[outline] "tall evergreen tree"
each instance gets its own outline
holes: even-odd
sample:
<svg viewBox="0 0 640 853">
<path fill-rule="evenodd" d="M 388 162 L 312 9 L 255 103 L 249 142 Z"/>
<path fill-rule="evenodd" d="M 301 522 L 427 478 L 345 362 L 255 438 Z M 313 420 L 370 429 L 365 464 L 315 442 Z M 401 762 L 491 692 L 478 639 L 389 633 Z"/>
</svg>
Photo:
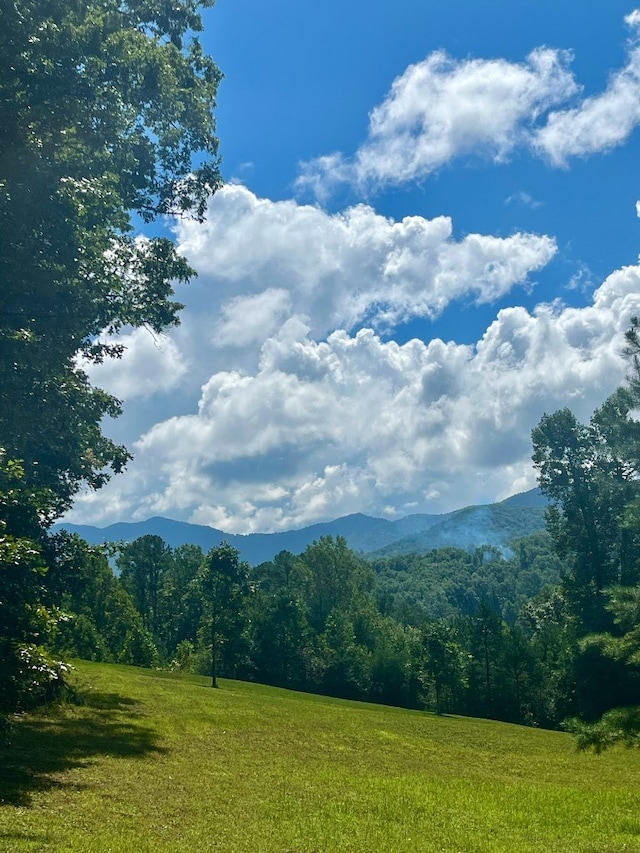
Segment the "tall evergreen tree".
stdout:
<svg viewBox="0 0 640 853">
<path fill-rule="evenodd" d="M 627 335 L 627 354 L 631 360 L 632 371 L 625 386 L 618 389 L 593 415 L 588 425 L 581 425 L 568 409 L 545 416 L 533 432 L 534 462 L 538 468 L 540 486 L 553 502 L 548 513 L 548 525 L 559 553 L 567 559 L 568 571 L 563 583 L 563 591 L 571 616 L 573 662 L 572 673 L 573 710 L 591 723 L 604 713 L 618 705 L 640 702 L 637 677 L 628 667 L 633 665 L 633 656 L 626 658 L 621 650 L 633 633 L 625 629 L 619 602 L 632 600 L 640 580 L 640 562 L 637 557 L 640 543 L 640 425 L 636 413 L 640 403 L 640 345 L 638 320 L 634 317 Z"/>
<path fill-rule="evenodd" d="M 201 633 L 202 643 L 209 649 L 212 686 L 217 688 L 219 672 L 231 677 L 237 677 L 239 665 L 244 662 L 248 648 L 246 599 L 250 592 L 249 579 L 249 565 L 239 559 L 239 552 L 225 541 L 218 546 L 210 550 L 200 568 L 199 583 L 204 606 Z"/>
</svg>

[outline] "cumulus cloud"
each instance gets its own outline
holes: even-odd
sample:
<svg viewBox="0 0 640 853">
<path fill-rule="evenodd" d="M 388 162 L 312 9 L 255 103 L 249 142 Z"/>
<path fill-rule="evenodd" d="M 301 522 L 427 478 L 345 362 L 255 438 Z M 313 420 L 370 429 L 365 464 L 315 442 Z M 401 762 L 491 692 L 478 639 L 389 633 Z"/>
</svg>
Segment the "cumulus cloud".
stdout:
<svg viewBox="0 0 640 853">
<path fill-rule="evenodd" d="M 621 69 L 612 74 L 605 91 L 595 96 L 584 99 L 577 107 L 551 112 L 548 117 L 546 125 L 535 132 L 533 143 L 535 148 L 556 166 L 566 166 L 570 157 L 585 156 L 610 149 L 625 142 L 640 122 L 640 46 L 636 43 L 640 32 L 640 10 L 635 10 L 624 19 L 633 32 L 627 64 Z"/>
<path fill-rule="evenodd" d="M 478 233 L 455 239 L 452 220 L 444 216 L 430 220 L 414 216 L 398 222 L 377 213 L 364 204 L 336 214 L 292 201 L 275 202 L 259 198 L 245 187 L 231 185 L 220 190 L 212 200 L 206 223 L 179 222 L 176 232 L 177 245 L 200 274 L 178 297 L 186 304 L 181 326 L 158 338 L 142 328 L 119 336 L 125 349 L 122 360 L 87 366 L 93 382 L 124 400 L 126 415 L 116 426 L 118 440 L 129 444 L 156 419 L 164 420 L 171 411 L 195 411 L 201 388 L 214 375 L 250 375 L 258 369 L 261 360 L 280 358 L 284 372 L 297 360 L 296 371 L 324 371 L 323 361 L 300 343 L 300 336 L 321 341 L 337 329 L 353 330 L 366 325 L 379 332 L 391 331 L 395 323 L 416 318 L 435 318 L 454 301 L 486 303 L 502 297 L 520 283 L 530 283 L 532 275 L 555 257 L 556 243 L 548 236 L 522 233 L 500 238 Z"/>
<path fill-rule="evenodd" d="M 474 152 L 484 154 L 496 160 L 504 159 L 524 138 L 531 123 L 552 106 L 563 102 L 577 91 L 575 80 L 567 67 L 571 57 L 567 52 L 542 48 L 532 52 L 522 64 L 499 59 L 484 60 L 478 59 L 456 60 L 442 51 L 434 52 L 421 62 L 411 66 L 394 81 L 386 98 L 370 115 L 368 138 L 350 163 L 335 154 L 303 165 L 297 187 L 317 190 L 348 179 L 356 184 L 383 183 L 399 183 L 425 177 L 455 157 Z"/>
<path fill-rule="evenodd" d="M 219 306 L 208 336 L 224 345 L 264 340 L 287 316 L 309 317 L 313 335 L 320 337 L 337 328 L 351 329 L 364 323 L 381 329 L 413 317 L 437 317 L 450 302 L 468 297 L 479 303 L 496 300 L 548 263 L 556 252 L 555 240 L 547 236 L 521 233 L 502 238 L 472 233 L 456 241 L 450 217 L 427 219 L 413 215 L 398 222 L 380 215 L 372 207 L 361 204 L 334 215 L 314 206 L 259 198 L 244 186 L 232 185 L 221 190 L 212 200 L 206 224 L 182 222 L 176 231 L 180 248 L 199 271 L 195 300 L 200 300 L 199 313 L 211 315 L 213 300 Z"/>
<path fill-rule="evenodd" d="M 82 366 L 89 375 L 92 382 L 120 399 L 145 399 L 157 393 L 166 393 L 178 386 L 188 370 L 188 364 L 178 345 L 167 334 L 158 335 L 146 328 L 139 328 L 119 336 L 118 341 L 124 348 L 122 358 L 115 360 L 106 360 L 100 364 L 86 364 Z"/>
<path fill-rule="evenodd" d="M 520 63 L 499 59 L 455 59 L 443 51 L 436 51 L 420 62 L 408 67 L 393 83 L 385 99 L 370 114 L 367 138 L 351 158 L 337 151 L 302 164 L 296 186 L 300 192 L 308 191 L 323 202 L 339 184 L 348 183 L 360 188 L 395 185 L 423 179 L 458 157 L 472 155 L 503 162 L 515 149 L 525 149 L 557 166 L 566 166 L 570 158 L 602 152 L 625 142 L 640 122 L 640 9 L 627 14 L 625 22 L 632 32 L 626 64 L 611 75 L 606 91 L 567 106 L 582 91 L 569 68 L 572 53 L 541 46 Z"/>
<path fill-rule="evenodd" d="M 161 421 L 138 440 L 131 480 L 117 479 L 101 495 L 105 521 L 115 519 L 128 506 L 128 516 L 177 515 L 234 532 L 291 528 L 356 511 L 393 515 L 419 511 L 438 511 L 501 497 L 534 484 L 530 460 L 530 431 L 544 413 L 568 404 L 583 420 L 622 379 L 626 368 L 620 355 L 622 335 L 630 317 L 640 310 L 640 265 L 615 271 L 595 292 L 591 305 L 581 308 L 541 303 L 532 313 L 519 306 L 501 310 L 474 347 L 440 341 L 384 342 L 372 329 L 334 331 L 324 342 L 311 338 L 309 325 L 293 317 L 263 343 L 257 368 L 249 372 L 227 370 L 214 373 L 203 386 L 197 413 Z M 83 517 L 82 498 L 76 506 L 76 518 Z"/>
<path fill-rule="evenodd" d="M 392 517 L 414 512 L 438 512 L 499 498 L 534 485 L 529 434 L 543 413 L 568 405 L 584 420 L 623 378 L 622 336 L 631 316 L 640 312 L 640 265 L 619 269 L 595 290 L 592 275 L 584 264 L 565 286 L 591 302 L 583 307 L 569 307 L 558 301 L 528 309 L 518 305 L 516 286 L 529 283 L 558 252 L 554 238 L 544 234 L 455 234 L 451 218 L 410 216 L 395 221 L 360 203 L 335 214 L 294 200 L 273 202 L 231 183 L 212 198 L 206 223 L 177 222 L 175 241 L 200 275 L 178 298 L 187 305 L 181 327 L 158 339 L 141 329 L 123 334 L 124 359 L 88 368 L 93 382 L 124 399 L 137 437 L 131 469 L 99 493 L 79 497 L 70 520 L 102 523 L 161 514 L 241 532 L 288 529 L 357 511 Z M 612 76 L 603 94 L 582 99 L 566 52 L 540 47 L 520 63 L 499 59 L 455 59 L 440 51 L 405 70 L 371 114 L 368 138 L 351 159 L 335 152 L 305 166 L 299 183 L 323 198 L 336 182 L 362 187 L 420 180 L 460 156 L 480 155 L 499 163 L 524 148 L 556 165 L 622 143 L 640 120 L 640 48 L 631 40 L 626 65 Z M 473 345 L 441 340 L 397 342 L 384 339 L 399 323 L 436 318 L 454 303 L 492 304 L 513 293 L 514 307 L 501 309 Z M 522 190 L 506 202 L 536 208 L 541 203 Z M 640 27 L 640 10 L 625 19 L 636 35 Z"/>
<path fill-rule="evenodd" d="M 287 315 L 291 307 L 291 299 L 288 291 L 280 288 L 268 288 L 259 294 L 234 296 L 221 306 L 221 317 L 215 325 L 213 333 L 213 342 L 216 347 L 243 347 L 262 340 L 279 326 Z"/>
</svg>

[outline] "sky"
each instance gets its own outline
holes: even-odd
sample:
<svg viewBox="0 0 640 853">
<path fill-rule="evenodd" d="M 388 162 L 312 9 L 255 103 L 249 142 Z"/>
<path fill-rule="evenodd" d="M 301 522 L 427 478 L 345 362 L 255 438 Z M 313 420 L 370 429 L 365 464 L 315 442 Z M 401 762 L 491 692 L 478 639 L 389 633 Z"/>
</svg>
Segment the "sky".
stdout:
<svg viewBox="0 0 640 853">
<path fill-rule="evenodd" d="M 88 369 L 93 382 L 123 400 L 124 415 L 104 430 L 135 453 L 127 471 L 98 492 L 80 494 L 66 520 L 99 525 L 160 515 L 239 533 L 283 531 L 357 512 L 392 519 L 415 513 L 441 513 L 471 504 L 489 503 L 535 486 L 530 434 L 542 416 L 568 405 L 582 421 L 625 379 L 624 331 L 640 308 L 640 180 L 640 8 L 618 0 L 522 0 L 415 0 L 302 3 L 298 0 L 221 0 L 204 14 L 203 44 L 224 72 L 216 116 L 225 185 L 211 201 L 205 224 L 169 221 L 160 224 L 199 273 L 176 297 L 185 304 L 180 327 L 160 337 L 144 329 L 123 331 L 124 358 Z"/>
</svg>

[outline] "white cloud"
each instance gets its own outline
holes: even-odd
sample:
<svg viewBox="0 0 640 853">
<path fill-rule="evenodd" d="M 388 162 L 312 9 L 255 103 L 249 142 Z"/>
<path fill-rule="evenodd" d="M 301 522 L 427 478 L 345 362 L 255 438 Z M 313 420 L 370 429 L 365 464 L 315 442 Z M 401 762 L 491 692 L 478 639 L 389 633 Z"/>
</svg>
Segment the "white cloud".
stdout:
<svg viewBox="0 0 640 853">
<path fill-rule="evenodd" d="M 159 340 L 142 329 L 122 336 L 127 349 L 121 361 L 90 367 L 92 380 L 133 405 L 137 441 L 130 471 L 96 495 L 80 496 L 71 518 L 105 523 L 160 514 L 212 524 L 230 532 L 287 529 L 356 511 L 391 516 L 423 511 L 436 512 L 503 497 L 534 484 L 529 433 L 543 414 L 568 404 L 583 420 L 623 378 L 622 335 L 632 314 L 640 312 L 640 267 L 627 267 L 611 274 L 582 309 L 557 303 L 503 308 L 473 346 L 439 340 L 399 343 L 381 338 L 399 323 L 438 316 L 453 303 L 489 303 L 500 300 L 550 262 L 557 250 L 554 239 L 543 234 L 515 233 L 505 237 L 471 233 L 457 238 L 450 217 L 389 219 L 363 203 L 333 215 L 315 206 L 259 198 L 242 185 L 227 185 L 213 197 L 205 224 L 178 222 L 176 242 L 200 275 L 179 297 L 186 305 L 182 326 Z M 419 180 L 457 157 L 478 154 L 500 162 L 522 147 L 556 164 L 623 142 L 639 119 L 640 48 L 631 43 L 626 67 L 612 76 L 607 91 L 561 110 L 579 92 L 566 53 L 540 47 L 524 61 L 453 59 L 441 51 L 405 71 L 371 115 L 369 137 L 351 160 L 336 152 L 307 165 L 300 182 L 322 197 L 336 181 L 361 186 Z M 594 284 L 584 266 L 568 285 L 586 298 Z M 507 200 L 534 207 L 539 203 L 523 191 Z M 628 26 L 640 29 L 640 10 L 626 17 Z"/>
<path fill-rule="evenodd" d="M 106 360 L 100 364 L 84 364 L 83 367 L 95 385 L 106 390 L 120 399 L 148 398 L 157 393 L 166 393 L 178 386 L 188 370 L 188 364 L 176 343 L 165 334 L 158 335 L 146 328 L 139 328 L 119 336 L 117 341 L 125 347 L 122 357 L 116 360 Z"/>
<path fill-rule="evenodd" d="M 394 81 L 384 101 L 371 112 L 367 138 L 351 159 L 338 152 L 301 164 L 297 189 L 311 192 L 322 202 L 338 184 L 348 183 L 361 188 L 382 185 L 395 185 L 423 179 L 460 156 L 472 155 L 503 162 L 515 149 L 525 149 L 557 166 L 566 166 L 570 158 L 606 151 L 625 142 L 640 122 L 640 10 L 635 10 L 624 18 L 632 32 L 626 65 L 612 74 L 606 90 L 566 107 L 581 90 L 569 68 L 571 53 L 544 47 L 537 48 L 521 63 L 498 59 L 455 59 L 443 51 L 434 52 L 421 62 L 411 65 Z"/>
<path fill-rule="evenodd" d="M 478 302 L 489 302 L 502 296 L 550 261 L 557 247 L 549 236 L 517 233 L 503 239 L 474 233 L 456 241 L 450 217 L 440 217 L 430 220 L 414 215 L 397 222 L 377 214 L 370 206 L 358 205 L 336 215 L 292 201 L 275 202 L 257 197 L 249 189 L 234 185 L 223 188 L 212 201 L 205 224 L 181 223 L 176 231 L 181 250 L 200 272 L 189 305 L 197 304 L 200 317 L 216 316 L 206 335 L 224 345 L 263 340 L 289 315 L 309 316 L 313 336 L 322 337 L 335 328 L 351 328 L 365 322 L 379 329 L 413 317 L 436 317 L 452 301 L 469 297 Z"/>
<path fill-rule="evenodd" d="M 320 191 L 345 180 L 364 185 L 371 183 L 399 183 L 424 178 L 457 156 L 478 152 L 495 160 L 501 160 L 526 139 L 531 124 L 552 106 L 564 102 L 578 90 L 568 66 L 570 53 L 540 47 L 531 53 L 522 64 L 499 59 L 470 59 L 457 61 L 442 51 L 434 52 L 421 62 L 411 66 L 395 80 L 385 100 L 371 112 L 368 138 L 358 151 L 353 161 L 349 163 L 336 154 L 303 165 L 298 187 Z"/>
<path fill-rule="evenodd" d="M 253 295 L 233 297 L 221 307 L 221 318 L 214 328 L 213 339 L 215 347 L 245 347 L 251 343 L 260 342 L 278 327 L 288 315 L 291 305 L 291 300 L 288 291 L 278 288 L 269 288 L 261 293 Z"/>
<path fill-rule="evenodd" d="M 455 240 L 451 219 L 409 217 L 398 223 L 362 204 L 337 215 L 291 201 L 271 202 L 238 185 L 225 187 L 213 198 L 205 224 L 181 222 L 176 233 L 179 248 L 199 271 L 199 276 L 177 295 L 186 305 L 180 327 L 157 339 L 143 328 L 120 336 L 126 350 L 123 359 L 88 368 L 93 382 L 124 400 L 126 414 L 113 428 L 116 439 L 129 445 L 150 426 L 176 412 L 195 412 L 202 387 L 210 384 L 212 376 L 252 376 L 263 360 L 279 361 L 281 372 L 311 377 L 326 369 L 320 350 L 310 350 L 305 340 L 321 341 L 337 329 L 349 330 L 365 325 L 388 332 L 396 322 L 419 317 L 434 318 L 455 300 L 487 303 L 503 296 L 519 283 L 530 283 L 531 275 L 552 259 L 557 247 L 549 236 L 517 233 L 503 239 L 477 233 Z M 257 420 L 253 428 L 260 434 L 261 426 Z M 287 393 L 274 387 L 273 393 Z"/>
<path fill-rule="evenodd" d="M 520 306 L 501 310 L 474 347 L 440 341 L 384 342 L 368 328 L 354 335 L 339 329 L 323 341 L 313 340 L 303 320 L 292 318 L 262 345 L 260 362 L 252 372 L 219 371 L 203 385 L 198 412 L 157 423 L 138 441 L 130 479 L 118 478 L 100 494 L 104 521 L 116 519 L 128 507 L 128 517 L 146 517 L 153 514 L 178 515 L 234 532 L 296 527 L 358 510 L 376 514 L 439 511 L 493 499 L 533 485 L 529 434 L 542 415 L 568 404 L 583 420 L 623 378 L 625 367 L 620 354 L 623 332 L 631 316 L 640 310 L 640 266 L 631 266 L 613 273 L 594 294 L 593 303 L 583 309 L 543 303 L 531 313 Z M 96 516 L 96 504 L 78 500 L 74 517 Z"/>
<path fill-rule="evenodd" d="M 536 199 L 529 193 L 525 191 L 520 191 L 513 194 L 506 198 L 505 205 L 516 204 L 535 210 L 543 206 L 543 202 Z"/>
<path fill-rule="evenodd" d="M 534 148 L 549 159 L 555 166 L 566 166 L 570 157 L 585 156 L 608 150 L 625 142 L 640 122 L 640 47 L 632 44 L 626 65 L 611 75 L 607 89 L 598 95 L 586 98 L 575 108 L 551 112 L 545 126 L 536 131 L 533 142 Z M 634 29 L 636 40 L 640 27 L 640 10 L 635 10 L 624 19 L 627 25 Z"/>
<path fill-rule="evenodd" d="M 640 31 L 640 9 L 636 9 L 625 16 L 624 21 L 626 25 L 635 30 Z"/>
</svg>

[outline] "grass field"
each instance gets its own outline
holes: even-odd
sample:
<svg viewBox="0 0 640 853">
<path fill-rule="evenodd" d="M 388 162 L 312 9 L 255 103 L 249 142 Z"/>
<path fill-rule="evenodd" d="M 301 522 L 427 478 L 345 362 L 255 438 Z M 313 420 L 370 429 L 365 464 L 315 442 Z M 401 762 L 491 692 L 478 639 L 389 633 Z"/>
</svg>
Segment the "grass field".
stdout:
<svg viewBox="0 0 640 853">
<path fill-rule="evenodd" d="M 640 752 L 613 751 L 600 756 L 577 754 L 569 735 L 458 717 L 444 717 L 307 695 L 225 680 L 218 691 L 210 689 L 206 679 L 114 666 L 79 663 L 77 677 L 85 702 L 18 721 L 11 746 L 0 754 L 0 851 L 10 853 L 193 853 L 216 851 L 231 853 L 327 853 L 331 851 L 467 853 L 503 851 L 510 853 L 613 853 L 640 850 Z"/>
</svg>

